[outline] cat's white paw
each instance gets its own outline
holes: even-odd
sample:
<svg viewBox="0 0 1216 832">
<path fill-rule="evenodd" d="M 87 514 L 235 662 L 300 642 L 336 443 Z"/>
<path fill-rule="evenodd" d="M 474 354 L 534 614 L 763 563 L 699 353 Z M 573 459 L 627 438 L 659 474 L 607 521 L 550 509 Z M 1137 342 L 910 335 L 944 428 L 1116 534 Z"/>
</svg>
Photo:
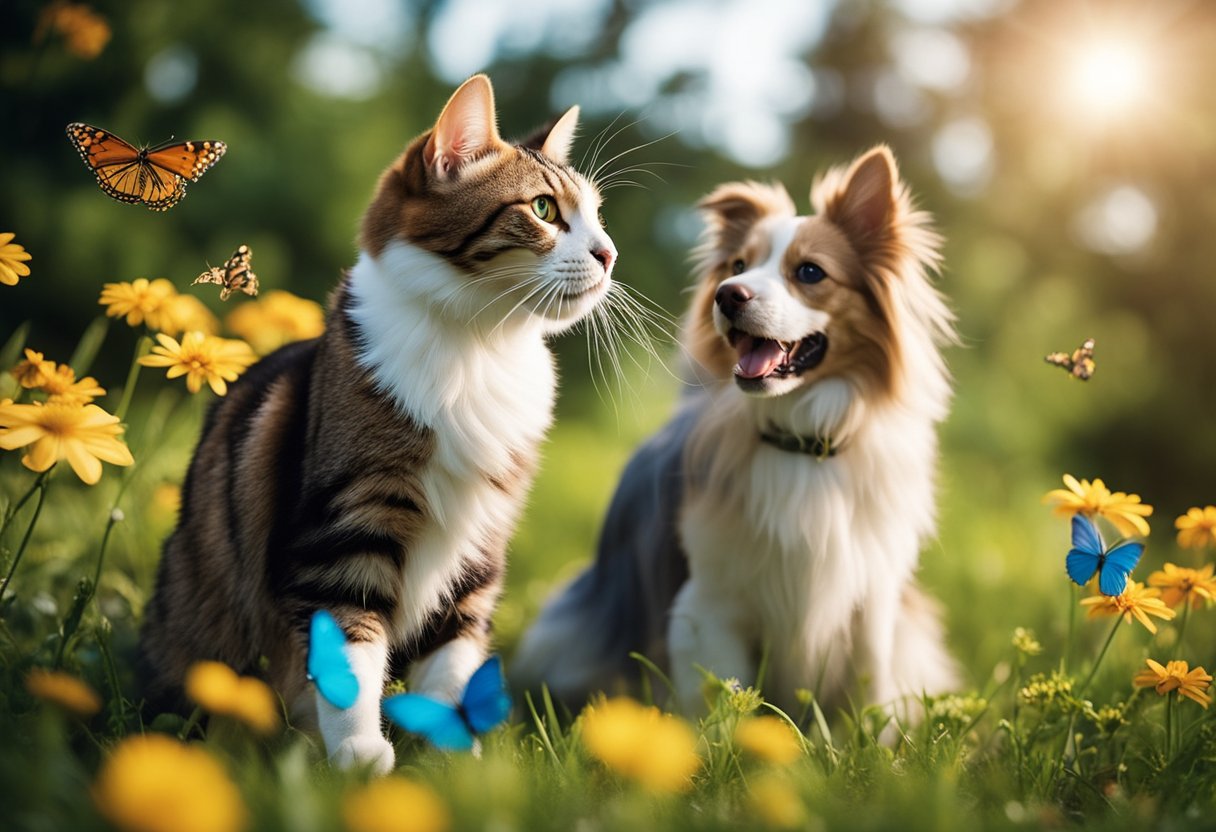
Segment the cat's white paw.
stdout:
<svg viewBox="0 0 1216 832">
<path fill-rule="evenodd" d="M 375 775 L 382 776 L 391 772 L 395 766 L 395 753 L 392 745 L 383 735 L 356 735 L 343 740 L 330 755 L 331 763 L 344 770 L 359 767 L 369 767 Z"/>
</svg>

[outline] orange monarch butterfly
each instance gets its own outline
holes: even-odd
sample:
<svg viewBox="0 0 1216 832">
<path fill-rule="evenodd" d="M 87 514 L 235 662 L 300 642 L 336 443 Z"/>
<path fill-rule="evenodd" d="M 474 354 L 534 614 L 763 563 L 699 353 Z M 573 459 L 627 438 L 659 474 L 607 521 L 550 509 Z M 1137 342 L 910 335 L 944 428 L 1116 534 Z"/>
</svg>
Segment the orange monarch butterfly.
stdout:
<svg viewBox="0 0 1216 832">
<path fill-rule="evenodd" d="M 1093 338 L 1087 338 L 1078 349 L 1071 354 L 1060 352 L 1054 352 L 1044 357 L 1047 363 L 1064 368 L 1074 377 L 1084 381 L 1090 380 L 1096 368 L 1096 363 L 1094 357 L 1094 349 L 1095 343 Z"/>
<path fill-rule="evenodd" d="M 242 243 L 222 267 L 211 267 L 191 284 L 210 283 L 221 285 L 220 300 L 225 302 L 234 291 L 241 291 L 251 296 L 256 296 L 259 288 L 257 276 L 252 272 L 250 267 L 252 254 L 251 249 Z"/>
<path fill-rule="evenodd" d="M 137 148 L 113 134 L 99 128 L 82 123 L 72 123 L 66 127 L 67 137 L 86 164 L 94 173 L 103 192 L 120 202 L 145 204 L 151 210 L 164 211 L 176 204 L 184 195 L 187 180 L 196 181 L 223 156 L 227 148 L 225 143 L 218 141 L 190 141 Z"/>
</svg>

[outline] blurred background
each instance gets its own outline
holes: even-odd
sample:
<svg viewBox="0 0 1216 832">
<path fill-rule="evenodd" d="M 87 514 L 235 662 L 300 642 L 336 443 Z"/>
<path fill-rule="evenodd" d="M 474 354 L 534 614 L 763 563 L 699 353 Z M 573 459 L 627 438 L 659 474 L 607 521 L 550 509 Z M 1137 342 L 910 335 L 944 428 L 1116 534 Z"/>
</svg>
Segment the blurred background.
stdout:
<svg viewBox="0 0 1216 832">
<path fill-rule="evenodd" d="M 503 134 L 520 136 L 576 102 L 584 109 L 576 158 L 601 134 L 614 167 L 642 165 L 633 186 L 609 190 L 604 214 L 621 254 L 617 277 L 678 317 L 690 282 L 687 255 L 701 228 L 693 203 L 720 181 L 743 177 L 782 181 L 805 211 L 813 175 L 880 142 L 890 143 L 921 206 L 933 213 L 948 242 L 940 287 L 950 297 L 965 345 L 948 352 L 958 392 L 943 438 L 940 539 L 924 552 L 924 580 L 945 602 L 954 647 L 969 667 L 992 667 L 1016 625 L 1036 625 L 1048 640 L 1061 633 L 1067 527 L 1039 503 L 1065 471 L 1139 494 L 1156 507 L 1147 565 L 1174 558 L 1172 520 L 1190 506 L 1216 502 L 1216 328 L 1210 323 L 1216 303 L 1216 95 L 1216 6 L 1199 0 L 899 0 L 860 2 L 817 0 L 561 0 L 505 3 L 500 0 L 211 0 L 207 4 L 124 0 L 88 3 L 94 22 L 75 32 L 51 25 L 46 2 L 6 0 L 0 8 L 0 224 L 33 254 L 31 276 L 0 290 L 0 342 L 28 319 L 31 345 L 62 362 L 95 316 L 102 282 L 165 277 L 223 314 L 214 292 L 186 288 L 199 273 L 248 243 L 262 286 L 320 300 L 355 257 L 356 226 L 380 172 L 434 117 L 454 87 L 474 71 L 492 75 Z M 678 389 L 672 376 L 643 356 L 623 357 L 624 374 L 593 385 L 585 333 L 557 340 L 563 379 L 558 421 L 525 522 L 513 546 L 510 589 L 498 619 L 508 649 L 551 588 L 587 560 L 616 477 L 634 445 L 665 420 Z M 228 155 L 167 214 L 105 198 L 63 134 L 70 121 L 92 122 L 136 143 L 221 138 Z M 173 507 L 160 493 L 181 479 L 197 432 L 197 407 L 168 419 L 166 444 L 113 543 L 108 603 L 139 611 Z M 27 567 L 49 581 L 48 605 L 62 604 L 104 517 L 100 499 L 77 506 L 75 521 L 44 532 Z M 115 323 L 91 372 L 107 387 L 120 387 L 137 333 Z M 1097 373 L 1085 384 L 1043 363 L 1046 352 L 1074 349 L 1088 336 L 1096 339 Z M 136 398 L 146 410 L 166 382 L 145 371 Z M 26 472 L 5 459 L 5 491 L 26 487 Z"/>
</svg>

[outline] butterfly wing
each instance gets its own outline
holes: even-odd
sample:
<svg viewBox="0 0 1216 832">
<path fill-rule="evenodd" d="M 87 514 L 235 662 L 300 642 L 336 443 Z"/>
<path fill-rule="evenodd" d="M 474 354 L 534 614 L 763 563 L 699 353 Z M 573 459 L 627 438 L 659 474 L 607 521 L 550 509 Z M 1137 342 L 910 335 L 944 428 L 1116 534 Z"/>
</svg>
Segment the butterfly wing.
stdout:
<svg viewBox="0 0 1216 832">
<path fill-rule="evenodd" d="M 226 277 L 225 282 L 227 292 L 241 291 L 251 296 L 256 296 L 259 288 L 257 276 L 251 270 L 251 261 L 252 253 L 248 246 L 242 244 L 225 263 L 224 268 Z"/>
<path fill-rule="evenodd" d="M 476 733 L 484 733 L 505 721 L 510 713 L 511 700 L 506 688 L 500 660 L 497 656 L 493 656 L 474 672 L 467 685 L 462 700 L 462 707 L 469 724 Z"/>
<path fill-rule="evenodd" d="M 1087 552 L 1083 552 L 1077 549 L 1071 549 L 1066 558 L 1066 570 L 1070 579 L 1079 585 L 1084 586 L 1093 576 L 1097 572 L 1102 561 L 1101 557 Z"/>
<path fill-rule="evenodd" d="M 346 651 L 346 639 L 341 629 L 330 613 L 324 610 L 317 610 L 311 619 L 309 652 L 307 665 L 309 678 L 315 683 L 322 696 L 335 707 L 346 710 L 355 703 L 359 690 L 358 681 L 353 672 Z"/>
<path fill-rule="evenodd" d="M 1103 595 L 1114 596 L 1122 594 L 1125 588 L 1128 576 L 1138 563 L 1146 547 L 1141 542 L 1128 541 L 1114 547 L 1106 553 L 1099 574 L 1099 590 Z"/>
<path fill-rule="evenodd" d="M 1072 364 L 1070 356 L 1066 353 L 1060 352 L 1053 352 L 1046 356 L 1044 360 L 1048 363 L 1053 365 L 1062 367 L 1071 370 Z"/>
<path fill-rule="evenodd" d="M 210 267 L 208 270 L 195 279 L 191 285 L 206 284 L 211 284 L 224 285 L 224 280 L 225 274 L 224 270 L 218 267 Z"/>
<path fill-rule="evenodd" d="M 384 713 L 396 724 L 409 732 L 421 735 L 440 750 L 463 751 L 471 750 L 473 746 L 473 735 L 458 709 L 445 703 L 417 694 L 399 694 L 384 699 L 382 705 Z"/>
<path fill-rule="evenodd" d="M 1088 380 L 1092 375 L 1096 367 L 1096 363 L 1094 359 L 1094 339 L 1088 337 L 1079 348 L 1072 353 L 1070 360 L 1072 374 L 1082 380 Z"/>
<path fill-rule="evenodd" d="M 1083 586 L 1090 580 L 1102 564 L 1104 552 L 1104 546 L 1097 528 L 1089 518 L 1078 513 L 1072 517 L 1072 548 L 1066 558 L 1066 569 L 1069 576 L 1075 583 Z"/>
<path fill-rule="evenodd" d="M 148 163 L 176 176 L 195 182 L 226 153 L 227 147 L 223 141 L 191 141 L 161 145 L 148 151 L 146 157 Z"/>
</svg>

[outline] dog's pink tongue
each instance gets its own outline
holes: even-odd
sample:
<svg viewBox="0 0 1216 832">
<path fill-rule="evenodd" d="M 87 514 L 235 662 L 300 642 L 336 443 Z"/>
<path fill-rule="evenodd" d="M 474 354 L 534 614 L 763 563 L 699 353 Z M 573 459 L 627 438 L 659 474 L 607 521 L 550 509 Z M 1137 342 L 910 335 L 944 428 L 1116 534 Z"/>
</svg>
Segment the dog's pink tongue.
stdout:
<svg viewBox="0 0 1216 832">
<path fill-rule="evenodd" d="M 735 345 L 738 352 L 737 374 L 745 378 L 758 378 L 766 376 L 779 366 L 784 356 L 784 352 L 775 340 L 742 336 Z"/>
</svg>

